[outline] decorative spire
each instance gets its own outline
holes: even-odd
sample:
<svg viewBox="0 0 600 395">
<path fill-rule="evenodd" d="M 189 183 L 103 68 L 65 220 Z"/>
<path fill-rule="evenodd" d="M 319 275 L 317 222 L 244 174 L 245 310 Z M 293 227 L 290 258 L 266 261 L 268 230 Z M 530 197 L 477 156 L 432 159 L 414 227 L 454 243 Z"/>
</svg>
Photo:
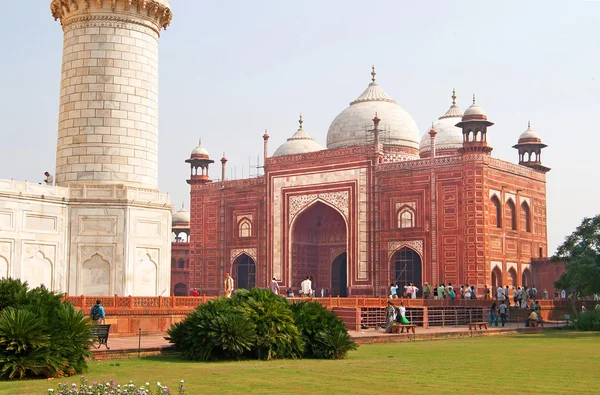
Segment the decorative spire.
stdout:
<svg viewBox="0 0 600 395">
<path fill-rule="evenodd" d="M 375 66 L 373 64 L 372 66 L 372 73 L 371 71 L 372 78 L 372 82 L 375 83 L 376 79 L 376 74 L 377 74 L 375 70 Z"/>
<path fill-rule="evenodd" d="M 182 200 L 181 210 L 185 209 L 184 208 L 184 203 Z"/>
<path fill-rule="evenodd" d="M 378 116 L 378 114 L 376 111 L 375 116 L 372 120 L 374 123 L 375 128 L 377 131 L 378 127 L 378 126 L 381 120 Z"/>
<path fill-rule="evenodd" d="M 528 129 L 530 129 L 531 128 L 529 119 L 528 121 Z"/>
<path fill-rule="evenodd" d="M 456 98 L 457 98 L 456 94 L 455 89 L 453 89 L 452 96 L 451 95 L 452 101 L 452 105 L 455 106 L 456 104 Z"/>
<path fill-rule="evenodd" d="M 302 113 L 300 113 L 299 122 L 299 129 L 303 129 L 303 118 Z"/>
<path fill-rule="evenodd" d="M 201 138 L 199 138 L 199 146 L 202 146 Z"/>
<path fill-rule="evenodd" d="M 473 104 L 476 104 L 476 98 L 474 93 L 473 96 Z"/>
</svg>

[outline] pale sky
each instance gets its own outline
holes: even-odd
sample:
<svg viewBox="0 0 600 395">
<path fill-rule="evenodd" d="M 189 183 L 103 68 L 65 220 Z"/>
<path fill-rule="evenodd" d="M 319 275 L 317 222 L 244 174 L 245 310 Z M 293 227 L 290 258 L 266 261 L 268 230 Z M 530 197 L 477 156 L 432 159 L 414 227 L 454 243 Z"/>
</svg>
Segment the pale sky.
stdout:
<svg viewBox="0 0 600 395">
<path fill-rule="evenodd" d="M 184 161 L 200 139 L 215 161 L 209 175 L 219 179 L 222 151 L 228 159 L 228 177 L 235 167 L 237 179 L 257 171 L 248 165 L 262 159 L 262 134 L 268 128 L 271 153 L 296 131 L 298 114 L 303 112 L 305 129 L 324 147 L 329 123 L 369 85 L 371 64 L 377 67 L 377 82 L 412 116 L 423 134 L 429 125 L 449 108 L 452 89 L 457 89 L 459 107 L 464 111 L 470 104 L 472 93 L 495 125 L 487 131 L 495 157 L 515 162 L 519 159 L 513 146 L 529 121 L 548 146 L 542 154 L 543 164 L 552 169 L 547 176 L 549 252 L 553 251 L 584 217 L 598 214 L 599 183 L 593 178 L 600 168 L 598 120 L 600 113 L 600 1 L 390 1 L 324 0 L 280 1 L 172 0 L 173 24 L 160 38 L 159 190 L 170 193 L 174 207 L 189 203 L 188 166 Z M 49 0 L 21 1 L 2 1 L 4 18 L 0 60 L 0 178 L 40 182 L 46 169 L 54 173 L 62 43 L 61 25 L 50 16 Z"/>
</svg>

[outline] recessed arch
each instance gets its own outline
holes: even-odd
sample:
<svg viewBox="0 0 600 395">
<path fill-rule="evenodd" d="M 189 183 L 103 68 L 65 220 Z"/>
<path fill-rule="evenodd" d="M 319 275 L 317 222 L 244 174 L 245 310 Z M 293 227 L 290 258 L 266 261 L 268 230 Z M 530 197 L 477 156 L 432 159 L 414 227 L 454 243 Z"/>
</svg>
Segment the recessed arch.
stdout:
<svg viewBox="0 0 600 395">
<path fill-rule="evenodd" d="M 507 280 L 507 285 L 516 287 L 517 285 L 517 273 L 514 267 L 512 267 L 508 270 L 507 275 L 508 273 Z"/>
<path fill-rule="evenodd" d="M 502 286 L 502 273 L 501 269 L 497 266 L 495 266 L 492 271 L 491 276 L 492 291 L 495 296 L 496 291 L 498 287 Z"/>
<path fill-rule="evenodd" d="M 527 202 L 523 201 L 521 204 L 520 211 L 520 224 L 521 230 L 527 232 L 531 232 L 531 213 L 530 208 Z"/>
<path fill-rule="evenodd" d="M 346 252 L 346 258 L 348 262 L 348 225 L 345 216 L 341 210 L 325 200 L 317 198 L 297 213 L 290 224 L 289 235 L 289 259 L 288 270 L 290 287 L 298 289 L 302 281 L 308 276 L 313 276 L 314 280 L 312 284 L 313 289 L 327 288 L 332 289 L 332 264 L 331 253 L 336 252 Z"/>
<path fill-rule="evenodd" d="M 158 294 L 157 289 L 158 289 L 157 282 L 157 265 L 152 259 L 149 254 L 145 254 L 135 265 L 134 272 L 134 280 L 133 291 L 135 296 L 155 296 Z"/>
<path fill-rule="evenodd" d="M 188 296 L 188 288 L 186 284 L 180 282 L 174 285 L 173 294 L 176 296 Z"/>
<path fill-rule="evenodd" d="M 406 228 L 414 228 L 416 225 L 416 218 L 415 211 L 411 206 L 405 205 L 398 209 L 396 217 L 397 221 L 397 227 L 401 229 Z"/>
<path fill-rule="evenodd" d="M 490 221 L 491 225 L 500 228 L 502 227 L 502 213 L 500 200 L 496 194 L 493 194 L 490 200 L 491 203 L 490 208 Z"/>
<path fill-rule="evenodd" d="M 8 260 L 2 256 L 0 256 L 0 279 L 9 277 L 8 272 L 9 274 L 9 269 Z"/>
<path fill-rule="evenodd" d="M 24 263 L 22 270 L 22 279 L 28 282 L 30 289 L 43 285 L 50 290 L 52 290 L 53 274 L 53 264 L 51 260 L 47 258 L 43 252 L 38 250 L 28 259 Z"/>
<path fill-rule="evenodd" d="M 252 221 L 248 218 L 247 217 L 243 217 L 238 223 L 238 235 L 240 238 L 244 238 L 251 237 L 252 235 Z"/>
<path fill-rule="evenodd" d="M 409 284 L 412 283 L 419 288 L 418 296 L 422 289 L 422 258 L 418 251 L 406 246 L 403 246 L 395 251 L 390 258 L 390 279 L 392 283 L 397 283 L 400 289 Z"/>
<path fill-rule="evenodd" d="M 516 207 L 514 202 L 512 198 L 508 198 L 506 202 L 505 207 L 505 221 L 506 226 L 513 230 L 516 230 L 517 228 L 516 211 Z"/>
<path fill-rule="evenodd" d="M 81 267 L 81 292 L 83 295 L 100 296 L 107 296 L 111 294 L 110 289 L 110 284 L 111 268 L 110 263 L 99 254 L 96 253 L 83 263 Z"/>
<path fill-rule="evenodd" d="M 531 272 L 529 268 L 527 268 L 522 271 L 522 286 L 524 286 L 528 287 L 532 286 L 532 276 Z"/>
<path fill-rule="evenodd" d="M 246 253 L 242 253 L 236 257 L 232 264 L 232 276 L 234 280 L 234 289 L 253 289 L 256 285 L 256 264 L 253 258 Z"/>
</svg>

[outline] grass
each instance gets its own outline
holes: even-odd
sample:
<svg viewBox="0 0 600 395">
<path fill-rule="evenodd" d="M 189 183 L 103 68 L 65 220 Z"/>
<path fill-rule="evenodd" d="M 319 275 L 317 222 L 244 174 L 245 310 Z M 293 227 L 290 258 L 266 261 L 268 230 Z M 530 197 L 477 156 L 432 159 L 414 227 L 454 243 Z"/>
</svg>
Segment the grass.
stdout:
<svg viewBox="0 0 600 395">
<path fill-rule="evenodd" d="M 598 393 L 597 387 L 600 377 L 600 334 L 557 331 L 545 331 L 535 334 L 468 338 L 464 339 L 366 345 L 351 353 L 347 359 L 336 361 L 307 360 L 253 361 L 214 363 L 198 363 L 182 361 L 173 356 L 160 356 L 126 360 L 91 362 L 86 378 L 92 381 L 115 379 L 121 384 L 133 380 L 136 385 L 158 381 L 175 389 L 180 379 L 184 379 L 190 395 L 207 394 L 257 393 L 290 394 L 306 393 L 317 394 L 391 394 L 396 393 L 419 394 L 510 394 L 517 393 L 540 394 L 585 394 Z M 79 382 L 78 376 L 69 380 L 59 379 L 52 381 L 31 380 L 0 383 L 0 395 L 44 395 L 49 388 L 56 388 L 59 382 Z"/>
</svg>

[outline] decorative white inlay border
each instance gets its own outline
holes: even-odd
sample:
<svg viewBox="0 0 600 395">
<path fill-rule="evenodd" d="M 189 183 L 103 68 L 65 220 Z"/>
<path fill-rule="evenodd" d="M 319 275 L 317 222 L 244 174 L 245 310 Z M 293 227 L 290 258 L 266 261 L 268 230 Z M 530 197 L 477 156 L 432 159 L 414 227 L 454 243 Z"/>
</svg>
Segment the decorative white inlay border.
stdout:
<svg viewBox="0 0 600 395">
<path fill-rule="evenodd" d="M 289 210 L 288 223 L 291 224 L 296 215 L 306 207 L 317 200 L 321 200 L 330 204 L 342 212 L 342 213 L 347 221 L 349 212 L 348 203 L 348 191 L 340 191 L 338 192 L 331 192 L 314 194 L 289 196 Z"/>
<path fill-rule="evenodd" d="M 230 254 L 230 262 L 232 265 L 236 258 L 245 253 L 246 254 L 252 258 L 255 262 L 256 265 L 257 261 L 257 248 L 239 248 L 237 249 L 231 249 Z"/>
<path fill-rule="evenodd" d="M 423 240 L 410 240 L 408 241 L 392 241 L 388 242 L 388 259 L 391 258 L 392 254 L 398 250 L 404 247 L 408 247 L 418 252 L 423 260 Z"/>
</svg>

